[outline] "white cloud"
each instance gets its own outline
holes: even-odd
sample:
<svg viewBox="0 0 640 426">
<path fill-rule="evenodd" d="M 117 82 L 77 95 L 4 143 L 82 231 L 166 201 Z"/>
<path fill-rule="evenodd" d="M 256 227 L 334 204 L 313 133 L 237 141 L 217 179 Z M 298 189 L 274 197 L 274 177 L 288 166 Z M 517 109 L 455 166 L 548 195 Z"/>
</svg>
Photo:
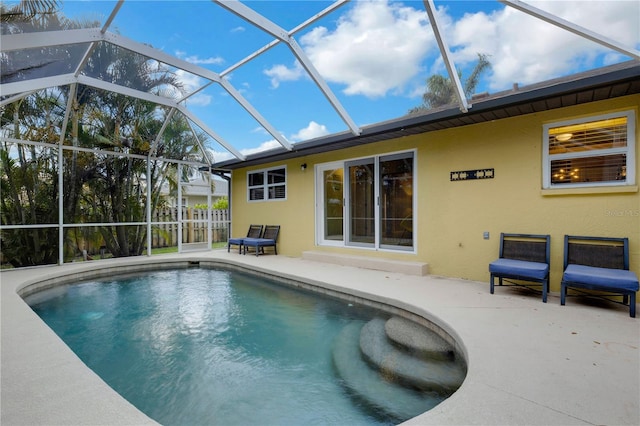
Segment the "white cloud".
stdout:
<svg viewBox="0 0 640 426">
<path fill-rule="evenodd" d="M 329 134 L 329 132 L 325 125 L 319 124 L 313 121 L 311 121 L 308 126 L 302 129 L 297 133 L 291 136 L 291 142 L 308 140 Z M 282 146 L 275 138 L 261 143 L 258 147 L 241 149 L 240 152 L 244 155 L 249 155 L 281 147 Z M 213 155 L 214 161 L 217 162 L 228 160 L 234 158 L 232 154 L 226 151 L 210 151 L 210 154 Z M 266 133 L 265 129 L 258 127 L 252 130 L 252 133 Z"/>
<path fill-rule="evenodd" d="M 509 7 L 491 14 L 478 13 L 466 15 L 454 24 L 449 22 L 447 32 L 456 63 L 475 63 L 477 53 L 489 53 L 492 66 L 490 78 L 490 89 L 495 90 L 505 89 L 515 83 L 530 84 L 574 72 L 577 66 L 593 67 L 599 54 L 605 54 L 603 63 L 620 62 L 622 55 L 615 53 L 606 53 L 609 49 Z M 640 44 L 640 3 L 636 1 L 609 1 L 605 3 L 598 1 L 545 1 L 530 3 L 535 7 L 609 38 L 632 48 Z"/>
<path fill-rule="evenodd" d="M 188 55 L 183 51 L 176 51 L 175 53 L 177 57 L 190 63 L 197 64 L 210 64 L 219 65 L 224 63 L 225 61 L 223 58 L 218 56 L 216 57 L 201 58 L 197 55 Z"/>
<path fill-rule="evenodd" d="M 203 84 L 203 79 L 183 70 L 176 70 L 176 76 L 182 85 L 185 93 L 190 93 L 201 87 Z M 212 96 L 202 93 L 198 93 L 187 100 L 187 105 L 194 106 L 206 106 L 210 104 L 212 100 Z"/>
<path fill-rule="evenodd" d="M 249 148 L 241 149 L 240 152 L 245 155 L 248 155 L 253 154 L 259 152 L 265 151 L 279 147 L 281 147 L 281 144 L 276 140 L 271 140 L 264 142 L 257 147 L 253 148 Z"/>
<path fill-rule="evenodd" d="M 384 96 L 387 92 L 401 88 L 420 71 L 421 63 L 428 51 L 434 47 L 434 38 L 428 27 L 428 20 L 425 10 L 386 1 L 358 1 L 352 9 L 340 18 L 335 29 L 331 31 L 324 27 L 317 27 L 300 39 L 301 44 L 320 74 L 329 81 L 345 84 L 344 92 L 349 95 L 361 94 L 370 97 Z"/>
<path fill-rule="evenodd" d="M 208 151 L 209 157 L 213 159 L 213 162 L 219 162 L 229 160 L 235 158 L 230 152 L 226 151 L 220 151 L 210 150 Z"/>
<path fill-rule="evenodd" d="M 244 32 L 245 31 L 245 27 L 241 26 L 237 26 L 230 30 L 231 34 L 232 33 Z"/>
<path fill-rule="evenodd" d="M 276 148 L 281 147 L 281 145 L 277 140 L 273 139 L 264 142 L 257 147 L 240 149 L 239 152 L 244 155 L 249 155 L 268 150 Z M 209 154 L 213 157 L 214 162 L 220 162 L 233 159 L 236 157 L 228 151 L 219 151 L 209 150 Z"/>
<path fill-rule="evenodd" d="M 303 141 L 308 140 L 330 134 L 326 126 L 319 124 L 314 121 L 310 121 L 308 126 L 302 129 L 297 133 L 291 136 L 291 141 Z"/>
<path fill-rule="evenodd" d="M 415 90 L 415 78 L 423 74 L 446 73 L 426 14 L 421 3 L 407 2 L 408 6 L 399 2 L 362 0 L 354 3 L 353 7 L 338 19 L 335 29 L 320 26 L 315 28 L 301 38 L 300 43 L 316 68 L 327 81 L 345 85 L 344 94 L 372 97 L 384 96 L 389 93 L 422 94 L 423 87 Z M 529 84 L 571 73 L 583 67 L 619 62 L 623 56 L 618 53 L 514 9 L 495 2 L 499 9 L 491 13 L 479 12 L 466 14 L 457 21 L 453 21 L 446 7 L 439 7 L 437 13 L 456 66 L 462 68 L 475 65 L 478 53 L 488 54 L 493 69 L 484 76 L 492 91 L 508 88 L 514 83 Z M 534 6 L 632 48 L 640 47 L 640 2 L 624 0 L 596 1 L 546 0 L 527 2 Z M 277 88 L 281 82 L 297 80 L 307 75 L 297 62 L 294 66 L 276 65 L 264 73 L 271 77 L 272 87 Z"/>
<path fill-rule="evenodd" d="M 297 80 L 301 78 L 305 75 L 305 71 L 297 61 L 293 64 L 293 67 L 289 68 L 287 66 L 279 64 L 272 67 L 264 71 L 267 76 L 271 77 L 271 84 L 273 88 L 279 87 L 280 82 L 287 81 L 293 81 Z"/>
</svg>

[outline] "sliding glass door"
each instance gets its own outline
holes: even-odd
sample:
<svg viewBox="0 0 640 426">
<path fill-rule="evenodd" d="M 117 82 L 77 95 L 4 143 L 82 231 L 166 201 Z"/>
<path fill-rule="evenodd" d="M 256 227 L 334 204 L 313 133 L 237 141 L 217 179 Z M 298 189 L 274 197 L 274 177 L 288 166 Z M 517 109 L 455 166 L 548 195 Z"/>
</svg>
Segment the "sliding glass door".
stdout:
<svg viewBox="0 0 640 426">
<path fill-rule="evenodd" d="M 414 205 L 414 152 L 404 152 L 395 154 L 320 165 L 316 167 L 317 221 L 317 242 L 322 245 L 350 246 L 412 251 L 414 247 L 414 223 L 413 219 Z"/>
</svg>

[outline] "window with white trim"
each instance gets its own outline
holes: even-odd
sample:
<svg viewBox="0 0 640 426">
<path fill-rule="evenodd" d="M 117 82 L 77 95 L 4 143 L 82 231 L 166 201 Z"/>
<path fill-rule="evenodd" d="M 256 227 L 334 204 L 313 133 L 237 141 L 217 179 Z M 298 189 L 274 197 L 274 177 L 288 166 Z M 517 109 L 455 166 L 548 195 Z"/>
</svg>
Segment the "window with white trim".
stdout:
<svg viewBox="0 0 640 426">
<path fill-rule="evenodd" d="M 286 167 L 278 167 L 268 169 L 253 171 L 247 173 L 248 201 L 260 201 L 281 200 L 286 199 Z"/>
<path fill-rule="evenodd" d="M 622 112 L 544 125 L 543 139 L 543 189 L 557 188 L 624 185 L 635 185 L 635 111 Z"/>
</svg>

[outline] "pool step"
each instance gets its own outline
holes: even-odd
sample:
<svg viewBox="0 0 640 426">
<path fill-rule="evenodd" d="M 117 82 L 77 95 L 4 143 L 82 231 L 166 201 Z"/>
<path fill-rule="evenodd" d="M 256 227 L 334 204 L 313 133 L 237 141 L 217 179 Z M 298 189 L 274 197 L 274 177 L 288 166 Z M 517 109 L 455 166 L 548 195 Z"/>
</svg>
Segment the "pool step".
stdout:
<svg viewBox="0 0 640 426">
<path fill-rule="evenodd" d="M 440 336 L 428 336 L 428 334 L 435 334 L 424 328 L 400 330 L 398 326 L 404 322 L 395 320 L 390 328 L 396 339 L 402 330 L 404 342 L 415 342 L 422 340 L 420 345 L 421 351 L 420 355 L 392 344 L 387 334 L 387 320 L 380 318 L 375 318 L 364 325 L 361 331 L 359 341 L 361 351 L 365 360 L 382 373 L 387 379 L 424 390 L 429 390 L 448 395 L 458 389 L 465 376 L 464 367 L 445 355 L 452 350 Z M 411 336 L 411 330 L 419 332 L 420 340 Z M 436 353 L 436 357 L 425 357 L 424 353 Z M 433 347 L 425 346 L 434 342 L 438 345 Z"/>
<path fill-rule="evenodd" d="M 360 337 L 364 323 L 355 321 L 346 326 L 335 339 L 332 350 L 333 361 L 338 374 L 342 379 L 346 387 L 355 395 L 367 404 L 374 407 L 389 416 L 393 417 L 399 421 L 403 421 L 416 416 L 432 408 L 442 401 L 445 397 L 435 392 L 419 392 L 396 383 L 385 380 L 383 373 L 379 370 L 373 369 L 368 363 L 363 360 L 360 348 Z"/>
<path fill-rule="evenodd" d="M 418 356 L 425 356 L 433 359 L 452 360 L 454 357 L 454 348 L 443 338 L 433 331 L 410 320 L 398 316 L 394 316 L 387 320 L 385 324 L 385 332 L 390 341 L 395 345 L 409 352 Z"/>
</svg>

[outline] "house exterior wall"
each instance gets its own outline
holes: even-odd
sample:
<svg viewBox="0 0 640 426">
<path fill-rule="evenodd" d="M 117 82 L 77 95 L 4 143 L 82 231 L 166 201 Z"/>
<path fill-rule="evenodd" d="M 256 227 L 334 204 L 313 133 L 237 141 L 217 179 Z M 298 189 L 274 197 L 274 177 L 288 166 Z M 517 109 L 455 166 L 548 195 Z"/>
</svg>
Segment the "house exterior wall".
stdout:
<svg viewBox="0 0 640 426">
<path fill-rule="evenodd" d="M 630 268 L 640 275 L 640 196 L 638 189 L 640 167 L 636 167 L 636 185 L 631 187 L 549 190 L 542 190 L 542 156 L 543 124 L 631 109 L 636 110 L 636 164 L 640 163 L 638 112 L 640 96 L 634 95 L 611 100 L 597 102 L 424 134 L 248 168 L 234 170 L 232 177 L 232 219 L 234 235 L 242 235 L 251 223 L 278 224 L 282 226 L 278 244 L 279 253 L 289 256 L 301 256 L 303 251 L 312 250 L 428 263 L 431 274 L 483 281 L 489 281 L 488 263 L 497 257 L 500 232 L 543 234 L 551 234 L 551 291 L 559 291 L 563 262 L 563 235 L 623 236 L 630 237 Z M 315 185 L 314 166 L 322 163 L 394 152 L 415 149 L 416 169 L 414 187 L 417 197 L 414 219 L 417 223 L 415 239 L 416 250 L 412 253 L 315 245 Z M 287 165 L 287 200 L 267 202 L 247 202 L 247 171 Z M 450 171 L 495 168 L 495 178 L 464 181 L 450 181 Z M 490 239 L 483 239 L 483 232 L 490 232 Z M 307 163 L 307 170 L 301 171 L 301 163 Z"/>
</svg>

